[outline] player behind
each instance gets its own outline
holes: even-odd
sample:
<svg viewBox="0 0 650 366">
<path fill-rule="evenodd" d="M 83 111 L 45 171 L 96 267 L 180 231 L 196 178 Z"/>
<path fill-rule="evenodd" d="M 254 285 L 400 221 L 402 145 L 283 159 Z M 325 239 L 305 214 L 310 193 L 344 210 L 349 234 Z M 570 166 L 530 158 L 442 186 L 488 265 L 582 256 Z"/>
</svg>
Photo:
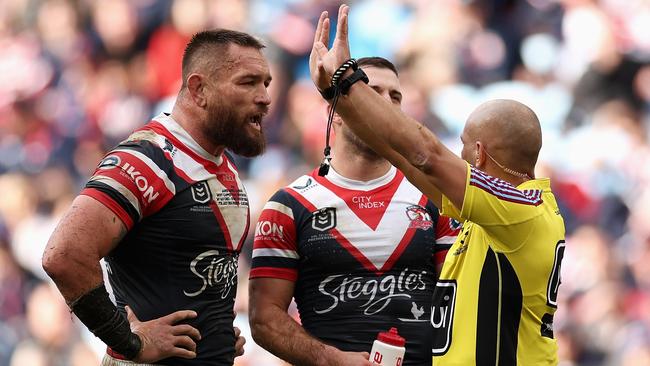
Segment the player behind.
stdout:
<svg viewBox="0 0 650 366">
<path fill-rule="evenodd" d="M 251 325 L 254 339 L 269 351 L 291 363 L 303 365 L 370 365 L 367 354 L 377 334 L 394 326 L 407 341 L 404 365 L 419 365 L 431 359 L 432 328 L 430 321 L 433 290 L 437 276 L 436 263 L 441 265 L 446 251 L 457 235 L 457 226 L 452 226 L 449 218 L 439 216 L 437 208 L 393 166 L 354 135 L 342 119 L 336 115 L 333 125 L 336 136 L 329 175 L 322 177 L 315 171 L 301 177 L 274 195 L 265 206 L 256 226 L 250 286 Z M 373 57 L 360 59 L 359 64 L 369 76 L 371 89 L 398 109 L 402 98 L 396 67 L 386 59 Z M 302 326 L 286 313 L 293 296 L 298 304 Z"/>
</svg>

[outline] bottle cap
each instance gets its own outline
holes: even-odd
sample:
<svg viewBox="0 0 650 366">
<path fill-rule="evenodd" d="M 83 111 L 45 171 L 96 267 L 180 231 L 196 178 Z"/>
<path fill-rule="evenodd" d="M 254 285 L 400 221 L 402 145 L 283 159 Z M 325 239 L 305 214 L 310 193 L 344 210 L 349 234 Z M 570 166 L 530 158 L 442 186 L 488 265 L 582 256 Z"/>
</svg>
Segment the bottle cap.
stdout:
<svg viewBox="0 0 650 366">
<path fill-rule="evenodd" d="M 405 339 L 399 335 L 395 327 L 391 327 L 388 332 L 379 332 L 377 339 L 382 342 L 388 344 L 399 347 L 403 347 L 405 344 Z"/>
</svg>

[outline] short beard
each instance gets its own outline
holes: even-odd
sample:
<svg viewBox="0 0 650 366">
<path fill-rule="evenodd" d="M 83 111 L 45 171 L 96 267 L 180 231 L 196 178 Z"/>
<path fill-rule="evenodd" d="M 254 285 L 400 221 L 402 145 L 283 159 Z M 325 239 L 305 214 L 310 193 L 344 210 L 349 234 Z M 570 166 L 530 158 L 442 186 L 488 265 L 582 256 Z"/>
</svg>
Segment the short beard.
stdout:
<svg viewBox="0 0 650 366">
<path fill-rule="evenodd" d="M 352 131 L 345 125 L 341 130 L 342 134 L 342 138 L 346 139 L 349 147 L 353 150 L 352 152 L 363 156 L 365 160 L 376 161 L 384 158 L 379 155 L 362 140 Z"/>
<path fill-rule="evenodd" d="M 220 105 L 208 109 L 208 117 L 206 125 L 206 135 L 210 138 L 212 142 L 220 146 L 224 146 L 234 153 L 246 157 L 253 157 L 261 155 L 265 150 L 265 139 L 262 127 L 260 124 L 260 130 L 257 136 L 251 136 L 247 127 L 248 120 L 241 121 L 241 117 L 237 116 L 234 108 Z"/>
</svg>

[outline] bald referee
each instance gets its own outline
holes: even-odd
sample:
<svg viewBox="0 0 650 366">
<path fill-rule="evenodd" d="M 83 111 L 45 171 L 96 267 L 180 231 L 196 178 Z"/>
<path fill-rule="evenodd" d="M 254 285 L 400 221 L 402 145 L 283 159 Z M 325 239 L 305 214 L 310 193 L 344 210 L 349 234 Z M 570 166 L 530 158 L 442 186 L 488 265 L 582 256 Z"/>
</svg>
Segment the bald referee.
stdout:
<svg viewBox="0 0 650 366">
<path fill-rule="evenodd" d="M 384 100 L 362 81 L 358 72 L 352 66 L 340 76 L 340 85 L 345 87 L 335 109 L 353 131 L 378 153 L 391 161 L 447 215 L 464 222 L 462 232 L 448 252 L 435 293 L 431 321 L 436 333 L 432 348 L 434 365 L 554 365 L 558 363 L 556 341 L 553 334 L 553 316 L 556 310 L 560 268 L 564 251 L 564 224 L 548 179 L 537 179 L 534 169 L 542 142 L 540 125 L 535 113 L 523 104 L 510 100 L 494 100 L 481 105 L 470 115 L 461 137 L 463 145 L 462 160 L 447 149 L 433 133 Z M 331 75 L 350 57 L 347 27 L 348 6 L 343 5 L 339 10 L 338 28 L 332 48 L 328 50 L 329 19 L 326 11 L 320 17 L 310 60 L 311 75 L 318 88 L 323 91 L 330 86 Z"/>
</svg>

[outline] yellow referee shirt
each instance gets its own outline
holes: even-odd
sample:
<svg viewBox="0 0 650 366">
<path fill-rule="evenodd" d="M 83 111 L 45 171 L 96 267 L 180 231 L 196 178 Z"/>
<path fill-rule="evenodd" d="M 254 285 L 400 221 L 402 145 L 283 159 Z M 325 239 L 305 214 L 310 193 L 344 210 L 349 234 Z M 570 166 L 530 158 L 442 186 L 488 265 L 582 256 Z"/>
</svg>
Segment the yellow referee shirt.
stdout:
<svg viewBox="0 0 650 366">
<path fill-rule="evenodd" d="M 442 213 L 464 222 L 462 232 L 448 252 L 434 296 L 431 322 L 436 332 L 432 349 L 434 366 L 503 365 L 557 365 L 557 344 L 553 335 L 553 317 L 557 304 L 557 293 L 560 282 L 560 268 L 565 246 L 565 227 L 548 179 L 530 180 L 516 187 L 469 166 L 463 206 L 460 212 L 447 198 L 443 197 Z"/>
</svg>

